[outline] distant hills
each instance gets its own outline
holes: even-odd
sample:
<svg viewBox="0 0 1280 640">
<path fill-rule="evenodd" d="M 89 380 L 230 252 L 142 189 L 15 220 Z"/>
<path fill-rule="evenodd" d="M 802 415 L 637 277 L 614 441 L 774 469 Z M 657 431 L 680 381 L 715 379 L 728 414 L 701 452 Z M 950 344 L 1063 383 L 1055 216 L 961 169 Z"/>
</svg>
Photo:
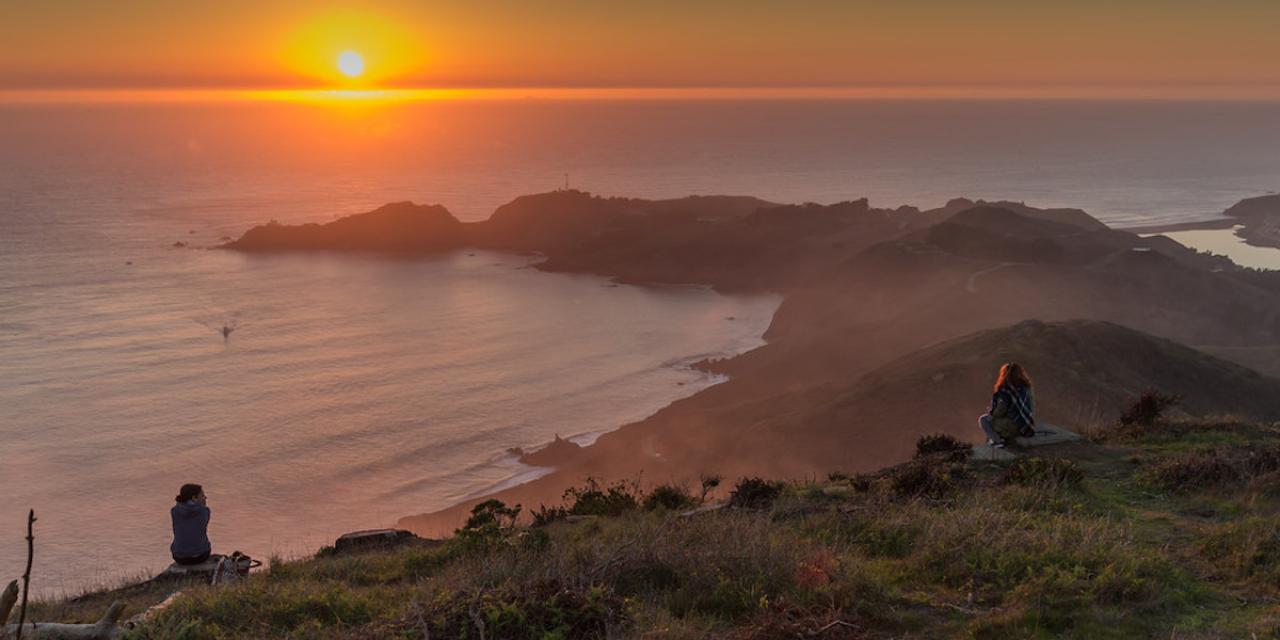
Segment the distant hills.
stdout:
<svg viewBox="0 0 1280 640">
<path fill-rule="evenodd" d="M 554 474 L 500 494 L 508 502 L 550 503 L 583 478 L 691 478 L 702 472 L 793 477 L 836 470 L 869 470 L 902 461 L 921 434 L 941 431 L 977 441 L 976 416 L 986 408 L 995 371 L 1002 362 L 1018 359 L 1036 379 L 1043 419 L 1073 428 L 1110 419 L 1146 386 L 1186 395 L 1189 414 L 1232 413 L 1271 421 L 1280 414 L 1280 339 L 1280 273 L 1244 269 L 1221 257 L 1199 253 L 1161 236 L 1146 238 L 1110 228 L 1080 210 L 1036 208 L 1020 203 L 953 200 L 940 209 L 874 208 L 865 199 L 829 205 L 782 205 L 743 197 L 696 197 L 657 201 L 595 197 L 577 190 L 518 197 L 484 222 L 461 223 L 441 207 L 398 203 L 322 225 L 255 227 L 226 248 L 256 252 L 317 250 L 422 254 L 466 247 L 542 253 L 541 270 L 595 273 L 634 283 L 705 283 L 726 291 L 776 291 L 785 295 L 761 348 L 728 361 L 703 363 L 707 369 L 730 374 L 729 381 L 674 403 L 650 418 L 604 435 L 593 446 L 547 454 L 559 469 Z M 407 519 L 404 524 L 429 534 L 452 529 L 467 507 Z M 1242 204 L 1241 216 L 1268 216 L 1270 203 Z"/>
</svg>

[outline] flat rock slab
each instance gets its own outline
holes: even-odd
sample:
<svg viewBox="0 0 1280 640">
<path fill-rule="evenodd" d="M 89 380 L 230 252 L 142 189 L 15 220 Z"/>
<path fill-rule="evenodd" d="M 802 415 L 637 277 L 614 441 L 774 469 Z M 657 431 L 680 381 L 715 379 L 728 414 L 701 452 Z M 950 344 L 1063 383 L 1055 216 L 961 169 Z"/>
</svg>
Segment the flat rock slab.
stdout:
<svg viewBox="0 0 1280 640">
<path fill-rule="evenodd" d="M 165 569 L 162 575 L 181 576 L 207 574 L 212 574 L 216 569 L 221 556 L 212 556 L 207 560 L 200 564 L 188 565 L 182 565 L 175 562 Z"/>
<path fill-rule="evenodd" d="M 1028 449 L 1077 441 L 1081 440 L 1082 436 L 1072 431 L 1055 425 L 1045 424 L 1039 424 L 1036 428 L 1036 436 L 1029 438 L 1018 438 L 1006 448 L 996 448 L 988 444 L 974 445 L 972 455 L 972 459 L 976 461 L 1009 461 L 1021 456 Z"/>
</svg>

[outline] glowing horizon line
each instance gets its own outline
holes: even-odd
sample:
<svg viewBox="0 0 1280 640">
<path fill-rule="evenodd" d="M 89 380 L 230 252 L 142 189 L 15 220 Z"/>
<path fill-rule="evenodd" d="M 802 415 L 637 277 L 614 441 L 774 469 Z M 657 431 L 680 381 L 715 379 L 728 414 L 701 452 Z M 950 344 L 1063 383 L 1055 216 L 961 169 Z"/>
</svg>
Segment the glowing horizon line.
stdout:
<svg viewBox="0 0 1280 640">
<path fill-rule="evenodd" d="M 0 89 L 0 104 L 178 102 L 387 102 L 542 99 L 555 100 L 681 100 L 790 99 L 921 99 L 1126 100 L 1229 101 L 1280 101 L 1280 86 L 1214 87 L 1218 90 L 1207 94 L 1204 87 L 1137 86 L 1120 88 L 1104 85 L 1018 87 L 1006 86 L 869 85 L 842 87 L 563 87 L 355 88 L 329 87 L 268 89 L 250 88 Z"/>
</svg>

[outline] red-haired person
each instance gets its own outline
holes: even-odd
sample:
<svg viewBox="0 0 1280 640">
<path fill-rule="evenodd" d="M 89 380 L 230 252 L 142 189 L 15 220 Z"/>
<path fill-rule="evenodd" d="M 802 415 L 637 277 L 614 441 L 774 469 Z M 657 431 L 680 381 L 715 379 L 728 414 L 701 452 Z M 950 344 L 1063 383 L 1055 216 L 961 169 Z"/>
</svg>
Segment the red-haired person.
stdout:
<svg viewBox="0 0 1280 640">
<path fill-rule="evenodd" d="M 1034 398 L 1032 383 L 1024 368 L 1016 363 L 1006 363 L 1001 367 L 995 384 L 989 412 L 979 417 L 979 425 L 988 438 L 988 444 L 998 448 L 1004 447 L 1007 441 L 1020 437 L 1030 437 L 1035 435 Z"/>
</svg>

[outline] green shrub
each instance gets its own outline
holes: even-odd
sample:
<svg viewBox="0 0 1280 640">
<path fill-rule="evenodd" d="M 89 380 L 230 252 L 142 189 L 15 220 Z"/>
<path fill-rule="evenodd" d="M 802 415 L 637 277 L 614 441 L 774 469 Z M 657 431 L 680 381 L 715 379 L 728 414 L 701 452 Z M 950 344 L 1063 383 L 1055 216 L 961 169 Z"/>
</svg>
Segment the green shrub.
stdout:
<svg viewBox="0 0 1280 640">
<path fill-rule="evenodd" d="M 915 458 L 937 454 L 960 455 L 967 456 L 972 448 L 966 443 L 962 442 L 950 434 L 937 433 L 922 436 L 917 440 Z"/>
<path fill-rule="evenodd" d="M 1166 394 L 1154 389 L 1148 389 L 1143 391 L 1130 407 L 1125 410 L 1119 418 L 1119 425 L 1129 426 L 1148 427 L 1153 426 L 1159 422 L 1167 409 L 1178 404 L 1181 400 L 1181 396 L 1174 394 Z"/>
<path fill-rule="evenodd" d="M 781 495 L 783 487 L 782 482 L 767 481 L 757 477 L 741 478 L 731 491 L 729 503 L 732 507 L 751 509 L 764 509 L 770 507 L 777 498 Z"/>
<path fill-rule="evenodd" d="M 546 526 L 554 522 L 565 519 L 569 514 L 568 510 L 564 505 L 556 506 L 549 506 L 543 505 L 531 512 L 532 519 L 531 526 L 535 528 Z"/>
<path fill-rule="evenodd" d="M 633 483 L 620 482 L 604 487 L 595 478 L 588 478 L 583 487 L 570 487 L 565 492 L 564 497 L 567 507 L 567 515 L 617 516 L 639 507 L 639 492 Z"/>
<path fill-rule="evenodd" d="M 596 478 L 588 478 L 582 487 L 571 487 L 564 492 L 562 505 L 555 506 L 541 506 L 532 512 L 532 527 L 542 527 L 570 516 L 599 516 L 614 517 L 642 507 L 647 510 L 653 510 L 661 507 L 674 510 L 692 506 L 697 502 L 683 488 L 669 484 L 660 485 L 647 495 L 643 494 L 635 483 L 619 482 L 604 487 Z"/>
<path fill-rule="evenodd" d="M 462 528 L 455 531 L 455 539 L 466 547 L 484 548 L 504 540 L 513 529 L 521 511 L 521 505 L 509 507 L 499 500 L 491 499 L 475 505 L 470 516 Z"/>
<path fill-rule="evenodd" d="M 643 504 L 644 509 L 650 511 L 660 509 L 673 510 L 671 511 L 689 509 L 697 504 L 697 500 L 682 487 L 670 484 L 664 484 L 656 487 L 644 497 Z"/>
</svg>

